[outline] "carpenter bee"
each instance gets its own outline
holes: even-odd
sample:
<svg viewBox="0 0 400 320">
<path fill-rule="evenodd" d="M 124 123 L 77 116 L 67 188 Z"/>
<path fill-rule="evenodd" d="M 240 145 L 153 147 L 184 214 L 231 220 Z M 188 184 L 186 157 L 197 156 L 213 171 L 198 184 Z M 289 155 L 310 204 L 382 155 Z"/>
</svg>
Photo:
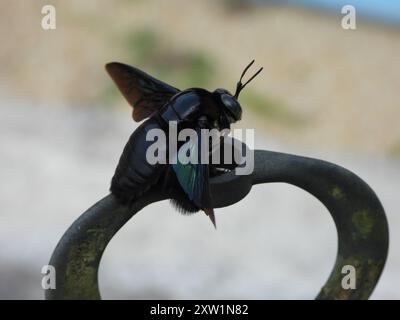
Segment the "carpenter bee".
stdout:
<svg viewBox="0 0 400 320">
<path fill-rule="evenodd" d="M 236 87 L 235 95 L 224 89 L 217 89 L 213 92 L 200 88 L 191 88 L 182 91 L 157 79 L 134 67 L 116 62 L 108 63 L 105 68 L 121 92 L 133 109 L 132 117 L 136 123 L 146 119 L 132 134 L 124 149 L 111 182 L 110 190 L 122 203 L 129 203 L 142 195 L 154 186 L 162 183 L 166 188 L 173 189 L 172 203 L 183 213 L 190 213 L 202 210 L 208 215 L 215 227 L 216 225 L 209 187 L 209 181 L 210 175 L 215 169 L 212 164 L 193 163 L 183 164 L 178 161 L 172 164 L 150 164 L 146 158 L 146 151 L 153 142 L 146 139 L 148 132 L 153 129 L 161 129 L 167 133 L 169 122 L 176 121 L 178 131 L 187 128 L 195 129 L 198 136 L 197 144 L 186 146 L 193 151 L 200 145 L 200 130 L 204 128 L 221 130 L 230 128 L 231 124 L 240 120 L 242 116 L 242 109 L 238 99 L 240 91 L 261 72 L 262 68 L 257 71 L 248 81 L 243 84 L 242 79 L 248 69 L 254 63 L 254 59 L 244 70 Z M 177 147 L 182 148 L 183 143 Z"/>
</svg>

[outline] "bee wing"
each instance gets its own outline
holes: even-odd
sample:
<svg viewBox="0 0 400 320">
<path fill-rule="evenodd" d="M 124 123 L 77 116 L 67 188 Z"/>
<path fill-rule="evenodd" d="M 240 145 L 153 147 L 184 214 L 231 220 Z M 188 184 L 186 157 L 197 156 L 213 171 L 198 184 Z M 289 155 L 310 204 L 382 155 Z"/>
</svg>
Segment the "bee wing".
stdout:
<svg viewBox="0 0 400 320">
<path fill-rule="evenodd" d="M 105 68 L 125 98 L 133 108 L 132 118 L 138 122 L 148 117 L 153 113 L 160 109 L 171 97 L 180 91 L 180 90 L 165 83 L 132 66 L 117 62 L 113 62 L 106 64 Z"/>
<path fill-rule="evenodd" d="M 185 148 L 182 150 L 189 150 L 190 154 L 196 156 L 198 160 L 197 164 L 189 162 L 188 164 L 183 164 L 179 161 L 179 157 L 176 156 L 172 164 L 173 169 L 182 188 L 192 202 L 197 206 L 202 209 L 211 207 L 211 200 L 209 186 L 209 165 L 200 163 L 201 157 L 198 146 L 201 146 L 200 135 L 200 129 L 197 129 L 197 143 L 190 140 L 183 145 L 180 149 Z"/>
</svg>

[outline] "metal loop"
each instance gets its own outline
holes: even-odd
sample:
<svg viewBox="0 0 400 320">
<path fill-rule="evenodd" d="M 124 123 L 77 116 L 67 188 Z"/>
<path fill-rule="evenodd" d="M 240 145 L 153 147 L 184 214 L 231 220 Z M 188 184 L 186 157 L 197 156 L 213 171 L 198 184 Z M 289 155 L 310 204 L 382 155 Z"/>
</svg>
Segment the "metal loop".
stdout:
<svg viewBox="0 0 400 320">
<path fill-rule="evenodd" d="M 355 174 L 337 165 L 317 159 L 261 150 L 255 150 L 255 169 L 251 175 L 238 176 L 231 172 L 211 179 L 211 191 L 215 207 L 223 207 L 238 202 L 246 196 L 254 184 L 277 182 L 285 182 L 296 186 L 312 194 L 324 204 L 332 216 L 338 233 L 338 251 L 335 264 L 330 276 L 316 298 L 321 299 L 368 299 L 376 285 L 382 272 L 387 256 L 389 239 L 387 222 L 384 210 L 379 200 L 371 188 Z M 77 219 L 64 234 L 54 251 L 49 264 L 56 268 L 56 289 L 45 291 L 45 299 L 100 299 L 98 284 L 98 269 L 102 255 L 108 243 L 123 225 L 135 214 L 150 203 L 166 199 L 168 195 L 155 188 L 128 207 L 120 205 L 113 195 L 108 195 L 90 208 Z M 343 276 L 341 272 L 344 265 L 352 265 L 356 268 L 357 282 L 356 289 L 345 289 L 340 285 Z"/>
</svg>

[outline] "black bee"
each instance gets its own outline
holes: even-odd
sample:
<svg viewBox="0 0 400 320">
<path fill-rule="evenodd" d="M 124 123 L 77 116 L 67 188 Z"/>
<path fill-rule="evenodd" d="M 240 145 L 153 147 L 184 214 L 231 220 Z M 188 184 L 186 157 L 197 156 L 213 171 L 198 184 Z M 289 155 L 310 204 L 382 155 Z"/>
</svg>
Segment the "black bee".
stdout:
<svg viewBox="0 0 400 320">
<path fill-rule="evenodd" d="M 254 62 L 254 59 L 244 70 L 237 85 L 235 95 L 224 89 L 216 89 L 213 93 L 201 88 L 192 88 L 182 91 L 159 80 L 134 67 L 117 62 L 113 62 L 106 65 L 106 70 L 114 81 L 123 95 L 133 108 L 133 119 L 138 122 L 148 118 L 134 131 L 126 145 L 120 159 L 111 183 L 110 191 L 123 203 L 128 203 L 136 199 L 157 184 L 163 183 L 166 187 L 174 190 L 172 201 L 183 213 L 197 212 L 201 209 L 208 215 L 215 227 L 215 219 L 209 188 L 209 180 L 210 174 L 213 170 L 212 164 L 182 164 L 178 162 L 173 164 L 150 164 L 146 159 L 146 150 L 154 141 L 146 141 L 147 132 L 152 129 L 162 129 L 167 134 L 169 121 L 177 121 L 177 131 L 187 128 L 192 128 L 199 133 L 201 128 L 229 129 L 231 124 L 241 119 L 242 109 L 238 99 L 240 91 L 256 76 L 261 72 L 262 68 L 257 71 L 246 83 L 242 84 L 241 80 L 248 69 Z"/>
</svg>

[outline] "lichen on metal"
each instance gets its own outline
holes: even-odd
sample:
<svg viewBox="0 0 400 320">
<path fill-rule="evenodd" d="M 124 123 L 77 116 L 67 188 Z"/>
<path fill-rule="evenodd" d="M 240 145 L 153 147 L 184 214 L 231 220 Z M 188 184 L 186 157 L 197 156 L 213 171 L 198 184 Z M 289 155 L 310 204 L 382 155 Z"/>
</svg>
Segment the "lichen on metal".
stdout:
<svg viewBox="0 0 400 320">
<path fill-rule="evenodd" d="M 297 186 L 312 194 L 326 206 L 335 223 L 338 236 L 338 252 L 334 267 L 327 281 L 318 294 L 316 299 L 368 299 L 373 291 L 383 270 L 387 255 L 389 238 L 387 221 L 383 207 L 372 189 L 362 180 L 350 171 L 331 163 L 316 159 L 275 152 L 255 150 L 255 166 L 252 174 L 245 176 L 239 176 L 231 172 L 212 178 L 210 186 L 215 208 L 223 207 L 231 205 L 243 199 L 250 191 L 253 185 L 262 183 L 283 182 Z M 56 289 L 45 291 L 46 299 L 101 299 L 98 284 L 98 270 L 102 255 L 107 245 L 122 226 L 129 221 L 132 216 L 148 204 L 169 198 L 162 190 L 155 188 L 146 193 L 129 207 L 121 205 L 113 195 L 108 195 L 80 216 L 64 234 L 53 253 L 49 264 L 56 268 Z M 357 285 L 355 289 L 344 289 L 340 283 L 343 277 L 342 268 L 346 265 L 352 265 L 356 270 L 356 281 Z"/>
</svg>

